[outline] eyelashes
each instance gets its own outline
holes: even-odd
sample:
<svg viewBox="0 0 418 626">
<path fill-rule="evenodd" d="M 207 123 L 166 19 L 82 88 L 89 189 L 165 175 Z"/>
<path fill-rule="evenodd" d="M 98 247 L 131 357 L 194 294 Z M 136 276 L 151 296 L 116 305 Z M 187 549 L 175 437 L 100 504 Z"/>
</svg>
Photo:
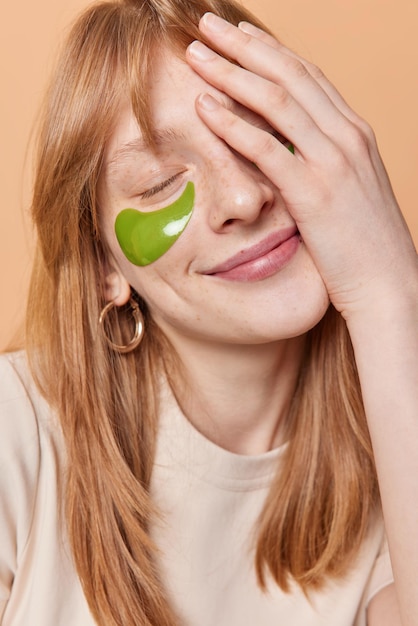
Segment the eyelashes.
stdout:
<svg viewBox="0 0 418 626">
<path fill-rule="evenodd" d="M 177 180 L 184 172 L 183 171 L 174 174 L 165 180 L 157 184 L 151 188 L 141 193 L 139 197 L 143 200 L 149 199 L 156 195 L 162 191 L 167 188 Z M 282 144 L 289 149 L 293 148 L 291 142 L 284 137 L 280 132 L 272 128 L 265 129 L 267 128 L 258 127 L 262 130 L 269 133 Z"/>
<path fill-rule="evenodd" d="M 146 191 L 140 194 L 141 199 L 148 199 L 162 191 L 176 181 L 176 180 L 182 173 L 177 173 Z"/>
</svg>

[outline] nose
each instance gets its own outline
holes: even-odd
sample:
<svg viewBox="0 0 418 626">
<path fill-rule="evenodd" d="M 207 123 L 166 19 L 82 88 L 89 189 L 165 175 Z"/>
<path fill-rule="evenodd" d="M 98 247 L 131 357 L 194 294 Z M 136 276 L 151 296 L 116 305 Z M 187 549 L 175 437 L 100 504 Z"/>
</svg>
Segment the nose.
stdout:
<svg viewBox="0 0 418 626">
<path fill-rule="evenodd" d="M 272 185 L 263 176 L 256 166 L 245 159 L 226 148 L 227 153 L 210 160 L 210 188 L 208 212 L 210 226 L 215 232 L 220 232 L 231 227 L 234 223 L 244 226 L 256 222 L 263 214 L 268 212 L 274 203 L 274 193 Z"/>
</svg>

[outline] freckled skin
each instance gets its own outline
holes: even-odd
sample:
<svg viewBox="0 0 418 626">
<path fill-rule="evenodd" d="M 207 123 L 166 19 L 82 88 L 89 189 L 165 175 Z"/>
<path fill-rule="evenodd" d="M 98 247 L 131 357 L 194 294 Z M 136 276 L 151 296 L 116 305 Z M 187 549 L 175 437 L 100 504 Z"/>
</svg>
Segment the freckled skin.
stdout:
<svg viewBox="0 0 418 626">
<path fill-rule="evenodd" d="M 136 266 L 146 266 L 159 258 L 168 251 L 177 240 L 187 226 L 193 210 L 195 193 L 193 182 L 188 182 L 181 196 L 173 204 L 161 209 L 146 213 L 133 209 L 125 209 L 118 214 L 115 223 L 115 231 L 120 246 L 127 259 Z"/>
<path fill-rule="evenodd" d="M 218 98 L 225 98 L 202 79 L 179 58 L 170 54 L 161 57 L 155 65 L 154 79 L 150 88 L 150 102 L 155 129 L 172 129 L 176 135 L 167 143 L 116 156 L 122 146 L 140 142 L 141 132 L 129 101 L 121 108 L 113 133 L 106 148 L 105 163 L 100 183 L 102 229 L 123 287 L 130 286 L 145 300 L 154 319 L 174 345 L 183 347 L 185 338 L 207 345 L 207 341 L 229 345 L 233 343 L 258 344 L 301 335 L 322 317 L 328 305 L 327 294 L 321 278 L 305 246 L 301 244 L 293 260 L 281 271 L 266 280 L 244 283 L 223 280 L 208 273 L 212 268 L 277 231 L 291 226 L 293 222 L 278 188 L 252 163 L 233 151 L 206 127 L 196 112 L 196 98 L 203 92 L 208 91 Z M 196 195 L 192 216 L 187 226 L 175 244 L 157 260 L 143 267 L 136 266 L 127 259 L 115 236 L 115 220 L 118 213 L 127 207 L 135 207 L 148 212 L 165 205 L 153 199 L 138 202 L 138 196 L 155 184 L 181 172 L 185 172 L 185 180 L 194 180 Z M 228 100 L 227 105 L 251 121 L 251 113 Z M 169 189 L 163 197 L 172 197 Z M 174 186 L 173 194 L 181 187 Z"/>
</svg>

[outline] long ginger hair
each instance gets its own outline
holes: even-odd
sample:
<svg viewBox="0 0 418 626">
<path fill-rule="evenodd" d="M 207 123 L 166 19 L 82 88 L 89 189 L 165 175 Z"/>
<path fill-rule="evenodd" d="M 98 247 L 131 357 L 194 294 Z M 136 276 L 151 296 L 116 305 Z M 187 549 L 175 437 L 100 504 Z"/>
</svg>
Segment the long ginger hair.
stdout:
<svg viewBox="0 0 418 626">
<path fill-rule="evenodd" d="M 96 190 L 104 153 L 122 98 L 130 95 L 135 114 L 146 137 L 152 137 L 146 82 L 152 77 L 152 57 L 160 41 L 181 55 L 192 40 L 201 37 L 197 25 L 202 14 L 210 10 L 236 24 L 243 20 L 259 23 L 245 9 L 229 0 L 124 0 L 98 3 L 84 12 L 72 28 L 47 93 L 39 135 L 32 213 L 37 232 L 37 249 L 30 289 L 27 328 L 27 348 L 32 371 L 39 388 L 59 417 L 67 452 L 64 495 L 66 522 L 75 563 L 91 612 L 99 624 L 108 626 L 173 626 L 179 623 L 167 600 L 155 562 L 155 548 L 147 531 L 157 513 L 149 496 L 158 420 L 158 375 L 176 357 L 142 301 L 146 327 L 144 341 L 134 353 L 121 355 L 111 351 L 98 329 L 98 318 L 104 303 L 104 266 L 107 252 L 101 234 Z M 352 349 L 344 322 L 331 307 L 322 321 L 308 333 L 304 358 L 289 417 L 289 444 L 285 465 L 273 484 L 257 529 L 255 565 L 261 587 L 269 574 L 285 590 L 293 578 L 305 591 L 318 586 L 329 576 L 342 575 L 367 532 L 370 516 L 378 501 L 377 482 Z M 119 337 L 128 331 L 120 321 Z"/>
</svg>

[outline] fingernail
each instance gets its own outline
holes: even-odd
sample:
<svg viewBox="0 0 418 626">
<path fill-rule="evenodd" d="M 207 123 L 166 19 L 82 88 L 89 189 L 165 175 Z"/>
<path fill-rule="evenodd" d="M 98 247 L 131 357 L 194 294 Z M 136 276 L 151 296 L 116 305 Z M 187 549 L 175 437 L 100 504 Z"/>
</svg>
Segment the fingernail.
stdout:
<svg viewBox="0 0 418 626">
<path fill-rule="evenodd" d="M 213 51 L 202 43 L 198 41 L 193 41 L 188 48 L 189 54 L 196 59 L 200 61 L 206 61 L 214 58 L 217 55 Z"/>
<path fill-rule="evenodd" d="M 220 32 L 224 31 L 228 28 L 229 24 L 224 20 L 216 15 L 212 13 L 208 12 L 202 18 L 204 25 L 210 30 L 214 32 Z"/>
<path fill-rule="evenodd" d="M 205 92 L 204 94 L 200 94 L 198 98 L 198 104 L 204 109 L 208 111 L 213 111 L 217 109 L 221 106 L 219 102 L 214 98 Z"/>
<path fill-rule="evenodd" d="M 250 23 L 248 22 L 243 21 L 238 24 L 238 28 L 244 32 L 251 35 L 257 34 L 261 31 L 260 30 Z"/>
</svg>

